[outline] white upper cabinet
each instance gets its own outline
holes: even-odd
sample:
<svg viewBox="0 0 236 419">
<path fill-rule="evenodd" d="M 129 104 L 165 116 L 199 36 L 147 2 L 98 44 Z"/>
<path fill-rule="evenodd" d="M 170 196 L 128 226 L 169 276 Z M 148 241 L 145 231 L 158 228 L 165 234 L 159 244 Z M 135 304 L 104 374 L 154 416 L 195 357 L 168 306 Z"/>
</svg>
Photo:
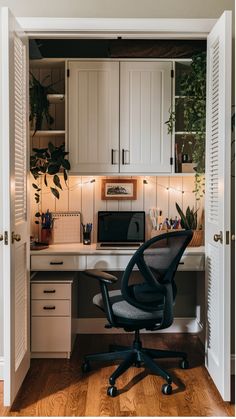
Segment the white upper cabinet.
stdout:
<svg viewBox="0 0 236 419">
<path fill-rule="evenodd" d="M 139 61 L 105 61 L 68 61 L 69 75 L 68 104 L 69 108 L 69 144 L 71 171 L 75 173 L 86 174 L 101 174 L 124 173 L 134 174 L 153 173 L 171 173 L 170 159 L 171 155 L 171 138 L 165 123 L 168 119 L 171 106 L 171 76 L 172 62 Z"/>
<path fill-rule="evenodd" d="M 71 172 L 82 173 L 117 173 L 119 166 L 119 63 L 110 61 L 69 61 L 68 65 L 69 71 L 68 109 L 69 115 L 69 149 L 70 153 L 69 157 L 71 165 Z"/>
<path fill-rule="evenodd" d="M 135 62 L 130 61 L 128 62 L 121 62 L 120 67 L 120 148 L 121 152 L 120 163 L 120 171 L 123 173 L 171 173 L 170 159 L 171 155 L 171 136 L 165 123 L 169 118 L 169 111 L 171 107 L 171 76 L 172 62 Z"/>
</svg>

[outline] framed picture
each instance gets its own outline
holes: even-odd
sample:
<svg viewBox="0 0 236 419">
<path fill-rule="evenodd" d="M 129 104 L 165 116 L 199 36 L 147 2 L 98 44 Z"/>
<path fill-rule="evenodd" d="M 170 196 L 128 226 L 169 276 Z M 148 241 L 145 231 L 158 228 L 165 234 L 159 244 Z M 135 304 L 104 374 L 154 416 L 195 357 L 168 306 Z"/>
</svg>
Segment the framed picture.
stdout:
<svg viewBox="0 0 236 419">
<path fill-rule="evenodd" d="M 137 196 L 137 180 L 135 179 L 102 179 L 102 200 L 135 200 Z"/>
</svg>

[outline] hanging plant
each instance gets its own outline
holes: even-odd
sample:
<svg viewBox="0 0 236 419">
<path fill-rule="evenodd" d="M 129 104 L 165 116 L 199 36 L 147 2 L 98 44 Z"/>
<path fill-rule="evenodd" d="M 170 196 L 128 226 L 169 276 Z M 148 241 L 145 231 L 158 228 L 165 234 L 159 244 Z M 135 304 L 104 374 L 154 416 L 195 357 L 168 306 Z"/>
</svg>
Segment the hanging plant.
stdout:
<svg viewBox="0 0 236 419">
<path fill-rule="evenodd" d="M 70 165 L 69 161 L 65 158 L 69 153 L 65 151 L 65 146 L 64 144 L 58 147 L 54 146 L 50 141 L 47 148 L 33 148 L 33 153 L 30 157 L 30 171 L 37 182 L 42 176 L 45 186 L 50 188 L 51 193 L 58 199 L 60 198 L 60 190 L 62 190 L 61 180 L 58 174 L 63 173 L 63 176 L 66 187 L 68 185 L 66 184 L 68 177 L 68 170 L 70 170 Z M 34 182 L 32 185 L 35 190 L 35 200 L 38 204 L 40 200 L 40 195 L 41 189 L 38 181 L 37 183 Z M 53 183 L 53 187 L 49 185 L 49 178 L 51 178 Z"/>
<path fill-rule="evenodd" d="M 37 79 L 35 77 L 31 72 L 30 74 L 30 90 L 29 88 L 30 94 L 30 115 L 29 119 L 33 126 L 34 131 L 33 136 L 35 135 L 36 131 L 41 130 L 43 121 L 45 119 L 49 129 L 53 123 L 55 119 L 50 115 L 49 108 L 50 104 L 46 96 L 50 93 L 55 93 L 55 92 L 52 86 L 56 83 L 47 84 L 49 85 L 44 85 L 44 82 L 48 79 L 49 75 L 41 82 Z"/>
<path fill-rule="evenodd" d="M 180 80 L 180 88 L 183 97 L 176 100 L 176 109 L 181 106 L 183 115 L 183 121 L 184 131 L 189 134 L 183 135 L 183 138 L 187 141 L 190 133 L 195 138 L 191 141 L 192 155 L 192 159 L 195 164 L 195 168 L 196 173 L 195 180 L 195 188 L 193 192 L 196 194 L 196 199 L 198 200 L 204 195 L 205 181 L 204 175 L 205 171 L 205 142 L 206 120 L 206 52 L 202 52 L 193 56 L 189 73 L 185 74 Z M 176 113 L 171 110 L 169 119 L 166 123 L 168 127 L 168 132 L 172 133 L 175 125 Z"/>
</svg>

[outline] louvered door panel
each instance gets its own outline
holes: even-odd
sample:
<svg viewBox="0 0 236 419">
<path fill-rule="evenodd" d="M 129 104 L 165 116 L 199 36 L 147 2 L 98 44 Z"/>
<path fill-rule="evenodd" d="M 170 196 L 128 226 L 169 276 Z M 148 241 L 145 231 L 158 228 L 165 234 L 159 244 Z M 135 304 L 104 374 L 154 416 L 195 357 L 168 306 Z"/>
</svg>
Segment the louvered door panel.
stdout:
<svg viewBox="0 0 236 419">
<path fill-rule="evenodd" d="M 26 158 L 26 126 L 27 128 L 26 119 L 26 98 L 24 93 L 26 89 L 26 75 L 24 69 L 24 64 L 26 59 L 25 54 L 25 48 L 20 39 L 15 36 L 14 41 L 15 76 L 15 94 L 14 98 L 15 102 L 15 224 L 26 220 L 26 181 L 27 177 Z"/>
<path fill-rule="evenodd" d="M 24 244 L 19 246 L 16 253 L 15 266 L 15 370 L 17 370 L 27 350 L 27 314 L 28 310 L 27 305 L 27 272 L 25 268 L 26 264 L 26 245 Z"/>
<path fill-rule="evenodd" d="M 28 129 L 28 67 L 27 63 L 28 51 L 27 39 L 16 20 L 7 7 L 1 9 L 0 41 L 1 45 L 0 51 L 1 55 L 0 66 L 1 86 L 1 93 L 0 97 L 1 103 L 2 125 L 0 130 L 2 149 L 2 164 L 4 169 L 3 206 L 3 230 L 8 233 L 8 242 L 3 245 L 3 285 L 4 293 L 3 297 L 4 323 L 4 405 L 8 406 L 12 404 L 26 375 L 30 365 L 30 358 L 29 321 L 30 317 L 29 280 L 29 227 L 27 213 L 27 167 Z"/>
<path fill-rule="evenodd" d="M 230 154 L 231 134 L 230 130 L 231 124 L 230 118 L 231 110 L 231 21 L 230 12 L 225 12 L 218 21 L 208 37 L 207 54 L 207 116 L 206 125 L 207 129 L 206 136 L 206 222 L 205 229 L 206 235 L 205 240 L 206 262 L 206 306 L 207 310 L 206 341 L 206 366 L 224 400 L 230 400 L 230 249 L 229 242 L 226 242 L 226 231 L 230 232 Z"/>
<path fill-rule="evenodd" d="M 210 173 L 209 180 L 209 213 L 208 211 L 209 221 L 212 223 L 218 224 L 219 220 L 219 187 L 218 183 L 219 177 L 219 39 L 217 39 L 213 46 L 211 51 L 212 71 L 212 77 L 209 84 L 209 89 L 211 93 L 211 97 L 212 105 L 209 111 L 210 113 L 209 117 L 211 120 L 210 136 L 209 141 L 209 169 Z"/>
</svg>

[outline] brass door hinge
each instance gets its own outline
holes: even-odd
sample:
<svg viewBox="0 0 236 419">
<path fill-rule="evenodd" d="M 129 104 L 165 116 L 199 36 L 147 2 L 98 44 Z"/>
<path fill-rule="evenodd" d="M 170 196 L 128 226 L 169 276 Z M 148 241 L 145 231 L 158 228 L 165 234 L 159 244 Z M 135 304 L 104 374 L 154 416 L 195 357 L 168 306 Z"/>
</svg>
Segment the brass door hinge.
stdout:
<svg viewBox="0 0 236 419">
<path fill-rule="evenodd" d="M 7 245 L 8 245 L 8 231 L 5 231 L 4 234 L 4 244 Z"/>
</svg>

